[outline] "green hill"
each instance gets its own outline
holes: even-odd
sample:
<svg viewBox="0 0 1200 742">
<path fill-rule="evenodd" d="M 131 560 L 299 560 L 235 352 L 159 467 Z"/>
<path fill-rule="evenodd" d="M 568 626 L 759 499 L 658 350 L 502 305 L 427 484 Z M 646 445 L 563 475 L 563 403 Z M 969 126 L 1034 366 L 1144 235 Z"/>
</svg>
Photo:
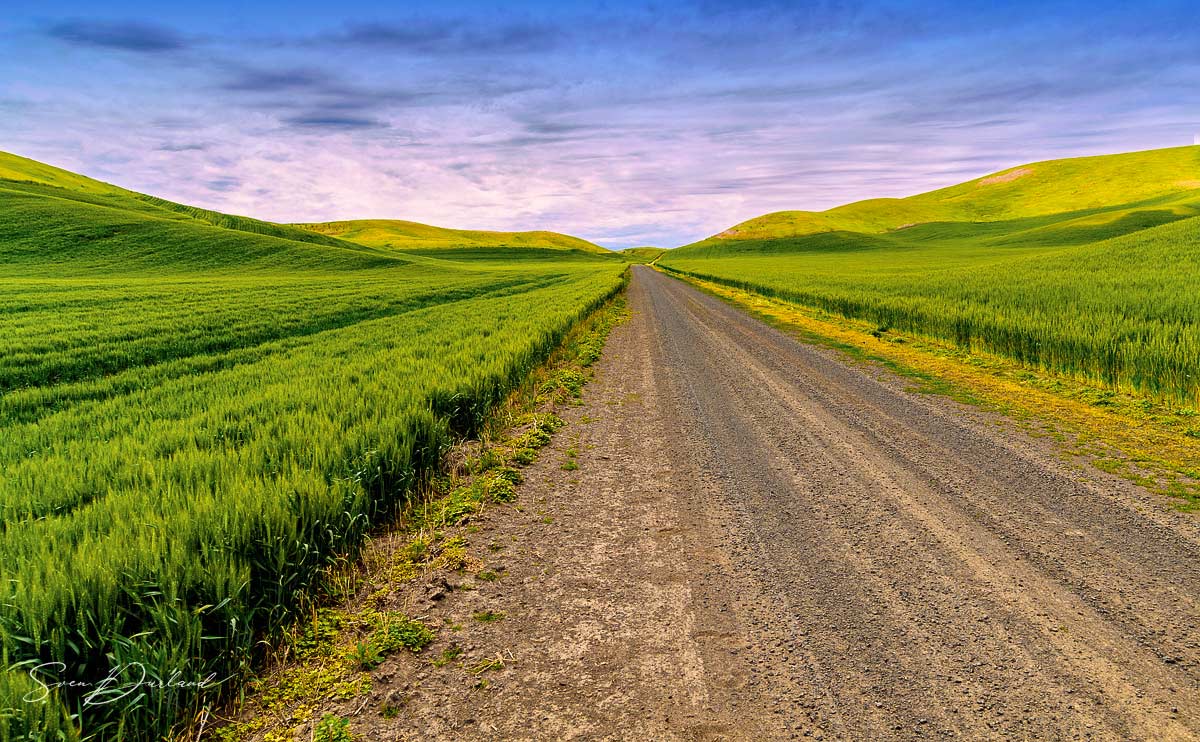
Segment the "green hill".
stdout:
<svg viewBox="0 0 1200 742">
<path fill-rule="evenodd" d="M 874 199 L 844 205 L 822 212 L 787 211 L 768 214 L 742 223 L 705 240 L 677 249 L 673 257 L 722 255 L 727 252 L 848 249 L 901 245 L 967 237 L 999 244 L 1018 242 L 1076 244 L 1119 235 L 1200 214 L 1200 147 L 1192 146 L 1123 154 L 1048 161 L 1019 166 L 961 184 L 902 199 Z"/>
<path fill-rule="evenodd" d="M 1196 276 L 1200 274 L 1200 146 L 1035 163 L 910 198 L 863 201 L 823 212 L 782 212 L 752 220 L 698 243 L 669 251 L 655 264 L 667 270 L 787 300 L 797 304 L 872 323 L 879 338 L 893 329 L 948 341 L 966 350 L 995 352 L 1032 367 L 1187 405 L 1200 404 L 1200 305 L 1194 299 Z"/>
<path fill-rule="evenodd" d="M 403 256 L 389 255 L 350 243 L 325 245 L 224 227 L 138 202 L 98 203 L 55 187 L 0 180 L 0 257 L 8 272 L 27 271 L 32 274 L 79 275 L 150 270 L 161 273 L 241 271 L 258 268 L 286 269 L 360 267 L 404 262 Z"/>
<path fill-rule="evenodd" d="M 178 203 L 128 190 L 32 160 L 8 153 L 0 152 L 0 183 L 10 190 L 20 190 L 77 202 L 143 214 L 157 218 L 200 223 L 232 230 L 342 248 L 351 247 L 346 242 L 305 230 L 246 217 L 230 215 Z"/>
<path fill-rule="evenodd" d="M 651 263 L 668 251 L 664 248 L 647 246 L 622 249 L 620 254 L 630 260 L 643 263 Z"/>
<path fill-rule="evenodd" d="M 331 236 L 376 248 L 386 248 L 403 251 L 429 252 L 456 249 L 501 248 L 518 248 L 548 250 L 575 251 L 610 256 L 612 252 L 600 246 L 582 239 L 550 231 L 507 232 L 449 229 L 404 220 L 352 220 L 344 221 L 292 225 L 315 233 Z"/>
<path fill-rule="evenodd" d="M 585 240 L 551 232 L 506 233 L 447 229 L 398 220 L 370 220 L 303 225 L 285 225 L 212 211 L 134 192 L 16 155 L 0 152 L 0 256 L 14 270 L 23 265 L 33 272 L 80 273 L 153 269 L 160 272 L 243 270 L 260 268 L 312 269 L 361 268 L 442 258 L 475 263 L 526 265 L 551 258 L 557 261 L 594 260 L 599 257 L 619 259 L 619 255 Z"/>
</svg>

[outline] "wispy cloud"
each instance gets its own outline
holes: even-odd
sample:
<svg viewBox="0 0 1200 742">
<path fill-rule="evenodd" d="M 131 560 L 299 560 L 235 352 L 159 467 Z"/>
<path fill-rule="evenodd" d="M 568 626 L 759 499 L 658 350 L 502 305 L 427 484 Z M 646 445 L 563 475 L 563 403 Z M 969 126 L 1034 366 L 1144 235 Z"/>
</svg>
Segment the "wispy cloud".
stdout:
<svg viewBox="0 0 1200 742">
<path fill-rule="evenodd" d="M 159 151 L 176 153 L 181 152 L 202 152 L 208 150 L 210 145 L 205 143 L 191 142 L 177 142 L 160 144 L 157 148 Z"/>
<path fill-rule="evenodd" d="M 386 113 L 399 107 L 429 104 L 440 95 L 413 90 L 369 86 L 348 82 L 330 70 L 313 67 L 252 68 L 240 67 L 227 72 L 218 84 L 219 88 L 234 95 L 230 102 L 254 110 L 278 114 L 280 122 L 286 125 L 311 129 L 343 130 L 387 127 Z"/>
<path fill-rule="evenodd" d="M 338 31 L 320 36 L 317 41 L 323 44 L 346 46 L 430 55 L 524 54 L 549 51 L 565 37 L 564 30 L 549 24 L 534 22 L 482 24 L 466 19 L 413 19 L 403 23 L 352 23 Z"/>
<path fill-rule="evenodd" d="M 208 181 L 205 184 L 208 189 L 219 192 L 227 192 L 235 190 L 242 185 L 241 179 L 230 177 L 223 177 Z"/>
<path fill-rule="evenodd" d="M 228 91 L 262 93 L 297 92 L 342 93 L 344 89 L 336 85 L 328 73 L 318 69 L 308 67 L 304 68 L 270 69 L 239 68 L 220 84 L 221 88 Z"/>
<path fill-rule="evenodd" d="M 286 117 L 282 120 L 286 123 L 294 126 L 315 129 L 342 130 L 380 128 L 388 125 L 384 122 L 368 117 L 349 115 L 341 115 L 327 112 L 315 111 L 309 113 Z"/>
<path fill-rule="evenodd" d="M 84 20 L 71 20 L 53 24 L 46 29 L 47 35 L 59 41 L 75 45 L 102 48 L 142 54 L 160 54 L 180 51 L 189 47 L 190 43 L 182 35 L 167 27 L 133 21 L 111 22 Z"/>
</svg>

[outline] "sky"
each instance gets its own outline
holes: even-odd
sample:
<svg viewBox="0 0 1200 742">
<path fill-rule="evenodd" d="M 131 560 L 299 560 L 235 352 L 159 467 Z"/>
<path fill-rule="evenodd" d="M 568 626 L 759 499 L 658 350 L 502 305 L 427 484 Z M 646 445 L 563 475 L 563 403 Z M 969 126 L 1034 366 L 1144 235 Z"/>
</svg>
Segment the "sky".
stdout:
<svg viewBox="0 0 1200 742">
<path fill-rule="evenodd" d="M 1200 133 L 1200 21 L 1193 2 L 872 2 L 743 0 L 382 3 L 362 0 L 168 3 L 133 0 L 0 0 L 0 148 L 142 192 L 218 210 L 284 222 L 396 217 L 456 228 L 562 231 L 612 247 L 688 244 L 760 214 L 787 209 L 819 210 L 863 198 L 912 195 L 1029 161 L 1191 144 Z"/>
</svg>

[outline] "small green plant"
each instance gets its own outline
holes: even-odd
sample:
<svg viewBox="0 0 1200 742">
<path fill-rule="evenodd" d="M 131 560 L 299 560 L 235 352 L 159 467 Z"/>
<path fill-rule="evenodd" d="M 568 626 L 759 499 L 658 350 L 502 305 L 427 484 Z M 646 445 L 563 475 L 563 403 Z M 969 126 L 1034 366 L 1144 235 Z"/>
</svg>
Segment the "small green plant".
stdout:
<svg viewBox="0 0 1200 742">
<path fill-rule="evenodd" d="M 577 398 L 581 396 L 583 386 L 586 381 L 586 376 L 578 370 L 568 368 L 561 370 L 553 377 L 545 382 L 542 389 L 543 393 L 552 395 L 556 393 L 562 392 L 572 398 Z"/>
<path fill-rule="evenodd" d="M 479 474 L 503 465 L 504 459 L 500 452 L 492 448 L 488 448 L 481 452 L 470 468 L 473 473 Z"/>
<path fill-rule="evenodd" d="M 513 467 L 502 467 L 488 473 L 483 483 L 487 498 L 494 502 L 513 502 L 517 496 L 516 485 L 521 482 L 521 473 Z"/>
<path fill-rule="evenodd" d="M 577 461 L 578 453 L 577 449 L 573 446 L 567 449 L 565 453 L 566 457 L 566 461 L 562 464 L 561 468 L 566 471 L 571 471 L 580 469 Z"/>
<path fill-rule="evenodd" d="M 313 612 L 311 620 L 300 622 L 297 627 L 300 631 L 292 637 L 291 646 L 297 657 L 302 658 L 323 654 L 329 654 L 333 649 L 333 643 L 345 620 L 344 616 L 336 610 L 323 608 Z"/>
<path fill-rule="evenodd" d="M 325 713 L 314 727 L 312 738 L 314 742 L 354 742 L 354 738 L 349 729 L 349 721 L 330 713 Z"/>
<path fill-rule="evenodd" d="M 504 620 L 506 613 L 494 611 L 490 609 L 476 612 L 473 615 L 474 620 L 483 623 L 489 623 Z"/>
<path fill-rule="evenodd" d="M 348 657 L 356 666 L 363 670 L 369 670 L 373 669 L 382 663 L 384 659 L 383 655 L 375 644 L 369 640 L 359 640 L 349 654 Z"/>
<path fill-rule="evenodd" d="M 430 663 L 437 667 L 444 667 L 457 659 L 462 655 L 463 651 L 457 644 L 453 644 L 443 650 L 441 654 Z"/>
<path fill-rule="evenodd" d="M 419 563 L 424 560 L 429 550 L 430 544 L 427 538 L 418 537 L 409 542 L 403 550 L 405 558 L 414 563 Z"/>
<path fill-rule="evenodd" d="M 417 654 L 436 639 L 435 635 L 431 629 L 423 623 L 398 613 L 385 615 L 372 635 L 373 643 L 384 654 L 401 649 L 406 649 Z"/>
<path fill-rule="evenodd" d="M 437 551 L 437 556 L 434 562 L 436 566 L 455 571 L 463 569 L 466 565 L 468 560 L 465 539 L 456 536 L 447 540 L 441 544 Z"/>
</svg>

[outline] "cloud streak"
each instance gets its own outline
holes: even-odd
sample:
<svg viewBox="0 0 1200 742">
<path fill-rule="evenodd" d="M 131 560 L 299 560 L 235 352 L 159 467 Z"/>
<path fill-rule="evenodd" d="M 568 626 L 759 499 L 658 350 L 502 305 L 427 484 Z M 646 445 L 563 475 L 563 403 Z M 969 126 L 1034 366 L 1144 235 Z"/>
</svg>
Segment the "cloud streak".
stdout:
<svg viewBox="0 0 1200 742">
<path fill-rule="evenodd" d="M 132 21 L 109 22 L 84 20 L 71 20 L 52 24 L 45 33 L 53 39 L 72 45 L 114 50 L 139 54 L 160 54 L 176 52 L 189 48 L 190 44 L 182 35 L 167 27 Z"/>
<path fill-rule="evenodd" d="M 325 45 L 359 47 L 375 50 L 433 56 L 451 56 L 507 54 L 526 54 L 549 51 L 557 46 L 564 36 L 564 31 L 549 24 L 528 22 L 520 23 L 480 24 L 473 23 L 468 19 L 416 19 L 403 24 L 391 23 L 354 23 L 337 32 L 318 37 L 317 42 Z"/>
</svg>

